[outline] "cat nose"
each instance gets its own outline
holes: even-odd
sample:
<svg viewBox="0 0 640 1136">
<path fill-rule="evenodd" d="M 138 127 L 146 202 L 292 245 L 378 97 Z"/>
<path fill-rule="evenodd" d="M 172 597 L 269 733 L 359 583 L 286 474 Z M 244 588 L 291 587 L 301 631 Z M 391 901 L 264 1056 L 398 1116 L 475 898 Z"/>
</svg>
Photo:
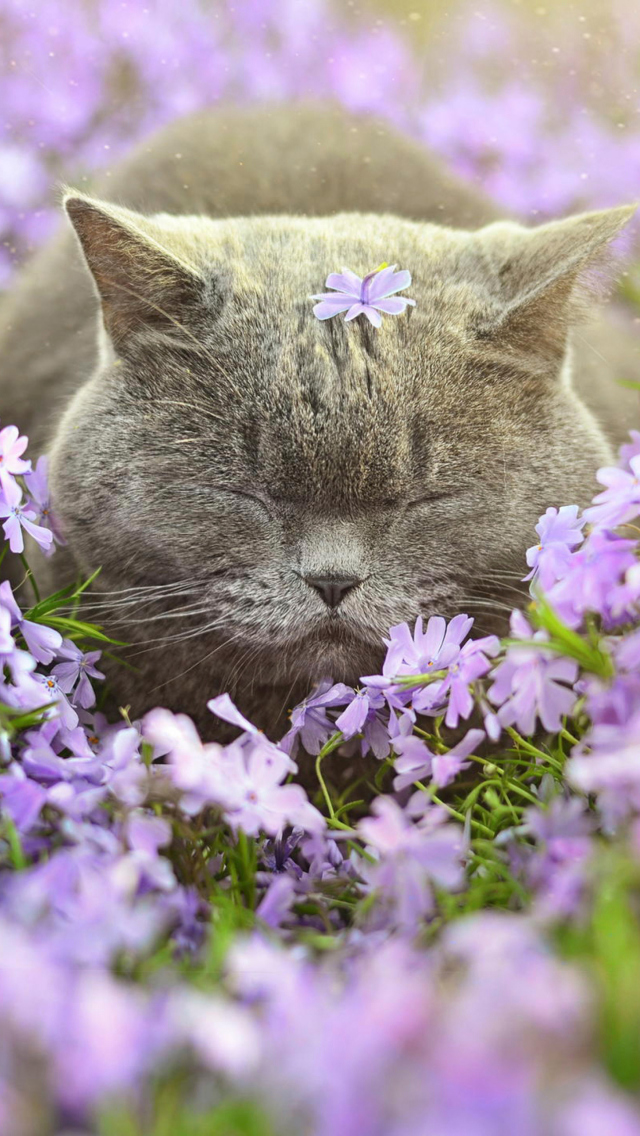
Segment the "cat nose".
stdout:
<svg viewBox="0 0 640 1136">
<path fill-rule="evenodd" d="M 348 592 L 353 589 L 361 583 L 360 578 L 339 576 L 329 577 L 323 577 L 307 575 L 303 578 L 308 585 L 318 591 L 326 605 L 331 608 L 337 608 Z"/>
</svg>

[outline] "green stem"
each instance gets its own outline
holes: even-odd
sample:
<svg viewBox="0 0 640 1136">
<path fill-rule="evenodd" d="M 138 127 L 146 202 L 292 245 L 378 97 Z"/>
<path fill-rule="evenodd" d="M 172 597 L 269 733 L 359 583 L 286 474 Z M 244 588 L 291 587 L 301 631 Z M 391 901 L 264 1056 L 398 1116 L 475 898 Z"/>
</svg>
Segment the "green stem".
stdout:
<svg viewBox="0 0 640 1136">
<path fill-rule="evenodd" d="M 35 578 L 24 553 L 20 553 L 19 555 L 34 593 L 36 603 L 40 603 L 40 595 L 38 587 L 36 583 Z"/>
<path fill-rule="evenodd" d="M 323 760 L 327 756 L 341 744 L 343 739 L 342 733 L 338 732 L 329 739 L 318 753 L 315 764 L 315 768 L 316 774 L 331 820 L 335 820 L 335 811 L 326 783 L 322 774 L 321 767 Z M 333 826 L 349 829 L 349 826 L 342 825 L 340 821 Z"/>
<path fill-rule="evenodd" d="M 571 743 L 573 745 L 579 745 L 579 740 L 574 737 L 565 727 L 560 730 L 560 736 Z"/>
<path fill-rule="evenodd" d="M 506 731 L 515 743 L 526 752 L 541 758 L 546 762 L 556 767 L 558 771 L 562 770 L 561 764 L 548 754 L 537 748 L 523 738 L 511 727 L 507 727 Z"/>
<path fill-rule="evenodd" d="M 464 825 L 466 819 L 464 815 L 454 809 L 439 798 L 435 793 L 433 788 L 429 788 L 422 783 L 417 781 L 413 784 L 423 792 L 436 804 L 445 809 L 446 812 Z M 471 819 L 470 824 L 482 832 L 493 840 L 494 836 L 493 831 L 486 826 L 480 823 Z"/>
</svg>

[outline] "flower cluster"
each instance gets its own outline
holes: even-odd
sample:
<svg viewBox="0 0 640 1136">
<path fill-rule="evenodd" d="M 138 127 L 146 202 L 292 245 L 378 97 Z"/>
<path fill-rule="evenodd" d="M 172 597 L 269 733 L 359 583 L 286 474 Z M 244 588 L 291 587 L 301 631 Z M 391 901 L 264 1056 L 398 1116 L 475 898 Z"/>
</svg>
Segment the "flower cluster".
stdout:
<svg viewBox="0 0 640 1136">
<path fill-rule="evenodd" d="M 326 679 L 291 714 L 291 727 L 279 744 L 263 736 L 225 694 L 210 700 L 209 710 L 239 731 L 230 744 L 203 743 L 189 717 L 158 708 L 139 721 L 108 721 L 98 708 L 105 630 L 76 618 L 85 584 L 26 606 L 25 591 L 36 586 L 27 561 L 32 541 L 50 552 L 58 536 L 42 459 L 32 473 L 24 440 L 11 425 L 0 432 L 2 494 L 23 493 L 32 517 L 20 547 L 22 589 L 0 583 L 0 1003 L 4 1026 L 0 1063 L 0 1116 L 8 1129 L 31 1136 L 62 1115 L 74 1126 L 112 1123 L 160 1124 L 167 1092 L 187 1124 L 193 1110 L 178 1069 L 188 1068 L 212 1131 L 230 1108 L 255 1109 L 256 1124 L 345 1136 L 447 1131 L 484 1136 L 514 1131 L 571 1136 L 590 1123 L 640 1135 L 640 1114 L 629 1069 L 629 1021 L 640 1029 L 638 985 L 612 979 L 640 967 L 640 932 L 635 921 L 640 840 L 640 592 L 634 464 L 640 438 L 621 449 L 621 468 L 598 473 L 605 490 L 581 517 L 575 505 L 546 510 L 526 557 L 532 598 L 527 613 L 513 611 L 509 637 L 472 637 L 473 620 L 465 615 L 391 628 L 381 674 L 363 675 L 357 688 Z M 352 786 L 329 784 L 323 763 L 331 753 L 374 758 Z M 315 759 L 318 788 L 313 798 L 295 781 L 298 764 Z M 552 930 L 571 927 L 572 962 L 551 947 Z M 607 1015 L 608 1033 L 594 1046 L 595 1022 Z"/>
<path fill-rule="evenodd" d="M 49 188 L 61 180 L 77 181 L 97 167 L 107 167 L 118 153 L 166 121 L 217 102 L 332 100 L 352 110 L 381 116 L 439 151 L 461 174 L 482 182 L 485 192 L 519 215 L 556 216 L 581 207 L 597 207 L 635 198 L 640 177 L 639 133 L 631 95 L 637 85 L 638 8 L 628 0 L 612 0 L 600 16 L 597 6 L 583 13 L 563 5 L 513 10 L 499 4 L 459 6 L 454 18 L 444 13 L 430 40 L 414 50 L 409 34 L 424 26 L 417 11 L 399 25 L 375 15 L 354 25 L 331 0 L 308 0 L 303 6 L 281 0 L 250 0 L 206 6 L 198 0 L 184 0 L 179 6 L 163 0 L 147 6 L 110 0 L 80 6 L 40 0 L 36 9 L 15 0 L 3 0 L 0 14 L 4 62 L 0 74 L 0 98 L 5 132 L 0 147 L 0 289 L 8 284 L 16 260 L 49 236 L 57 216 Z"/>
</svg>

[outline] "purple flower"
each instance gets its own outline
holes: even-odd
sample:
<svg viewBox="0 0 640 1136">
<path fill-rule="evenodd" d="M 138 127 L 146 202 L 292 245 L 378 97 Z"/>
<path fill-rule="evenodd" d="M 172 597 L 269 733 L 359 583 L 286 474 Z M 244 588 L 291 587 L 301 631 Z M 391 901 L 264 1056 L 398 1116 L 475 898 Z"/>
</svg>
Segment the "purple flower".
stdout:
<svg viewBox="0 0 640 1136">
<path fill-rule="evenodd" d="M 224 693 L 207 701 L 207 708 L 218 717 L 227 722 L 240 728 L 243 732 L 253 735 L 258 735 L 260 732 L 251 722 L 242 715 L 227 693 Z"/>
<path fill-rule="evenodd" d="M 394 677 L 415 674 L 428 674 L 445 669 L 458 657 L 461 644 L 473 626 L 473 619 L 461 613 L 448 623 L 443 617 L 435 616 L 430 618 L 425 632 L 422 619 L 418 617 L 412 634 L 406 622 L 392 627 L 387 641 L 387 650 L 382 676 L 368 676 L 362 680 L 371 685 L 382 686 L 381 677 L 388 683 Z"/>
<path fill-rule="evenodd" d="M 622 576 L 637 565 L 635 554 L 636 542 L 597 529 L 589 535 L 581 548 L 572 553 L 564 574 L 549 591 L 548 598 L 561 618 L 571 627 L 579 627 L 585 613 L 590 611 L 602 615 L 607 622 L 619 608 L 624 601 L 617 587 Z"/>
<path fill-rule="evenodd" d="M 427 809 L 420 823 L 415 824 L 391 797 L 379 797 L 372 802 L 371 815 L 357 824 L 359 834 L 369 848 L 375 850 L 379 857 L 375 864 L 362 869 L 368 881 L 391 902 L 394 912 L 394 922 L 399 926 L 413 928 L 420 919 L 430 914 L 433 906 L 432 881 L 449 891 L 459 887 L 463 879 L 462 860 L 463 843 L 461 829 L 444 821 L 442 812 L 433 808 Z"/>
<path fill-rule="evenodd" d="M 39 818 L 42 809 L 46 802 L 47 796 L 46 790 L 36 782 L 27 776 L 23 770 L 18 764 L 14 764 L 9 771 L 0 777 L 0 796 L 2 807 L 9 815 L 19 831 L 24 832 L 30 830 Z"/>
<path fill-rule="evenodd" d="M 605 467 L 598 470 L 596 475 L 599 482 L 606 487 L 604 491 L 595 496 L 593 505 L 584 511 L 584 519 L 598 528 L 612 529 L 637 516 L 640 511 L 640 453 L 629 458 L 629 470 L 618 467 Z"/>
<path fill-rule="evenodd" d="M 0 585 L 0 608 L 8 611 L 13 626 L 22 634 L 30 652 L 37 661 L 43 664 L 49 664 L 55 656 L 62 643 L 62 637 L 58 631 L 41 624 L 23 618 L 22 613 L 15 600 L 9 581 L 5 580 Z"/>
<path fill-rule="evenodd" d="M 41 703 L 47 702 L 56 703 L 57 711 L 63 725 L 70 730 L 74 729 L 78 723 L 78 715 L 68 700 L 64 692 L 60 687 L 56 678 L 53 674 L 47 675 L 36 674 L 34 677 L 40 685 L 42 692 Z"/>
<path fill-rule="evenodd" d="M 65 694 L 70 695 L 75 691 L 72 701 L 86 709 L 92 706 L 95 702 L 95 694 L 89 677 L 100 680 L 105 678 L 104 674 L 96 669 L 95 664 L 103 653 L 99 650 L 83 653 L 71 640 L 65 640 L 62 646 L 58 652 L 58 656 L 65 660 L 53 667 L 52 674 L 56 677 L 60 689 Z"/>
<path fill-rule="evenodd" d="M 42 549 L 46 551 L 50 548 L 53 538 L 52 533 L 36 524 L 36 513 L 26 505 L 22 503 L 22 492 L 17 483 L 11 479 L 5 479 L 2 486 L 4 494 L 4 500 L 0 499 L 0 517 L 7 517 L 3 527 L 6 537 L 9 541 L 11 551 L 15 553 L 22 553 L 24 549 L 23 528 L 33 537 Z"/>
<path fill-rule="evenodd" d="M 43 454 L 37 461 L 35 469 L 25 475 L 25 482 L 30 502 L 36 506 L 36 522 L 43 527 L 50 530 L 56 543 L 62 546 L 66 543 L 59 528 L 58 523 L 52 508 L 48 480 L 48 458 Z M 53 546 L 50 547 L 49 552 L 53 551 Z"/>
<path fill-rule="evenodd" d="M 414 735 L 394 739 L 393 748 L 398 755 L 394 763 L 396 774 L 394 781 L 394 789 L 398 792 L 417 781 L 421 781 L 428 777 L 439 787 L 447 785 L 455 778 L 460 770 L 467 767 L 469 763 L 464 760 L 479 746 L 485 736 L 482 730 L 472 729 L 453 747 L 446 754 L 434 754 L 422 740 Z"/>
<path fill-rule="evenodd" d="M 619 450 L 620 464 L 623 468 L 630 469 L 630 460 L 634 457 L 640 455 L 640 431 L 636 430 L 630 430 L 631 442 L 622 445 Z"/>
<path fill-rule="evenodd" d="M 336 719 L 335 728 L 340 731 L 347 740 L 360 733 L 363 735 L 361 749 L 363 757 L 370 749 L 378 760 L 382 760 L 390 753 L 391 744 L 389 733 L 389 725 L 382 714 L 385 704 L 383 693 L 372 688 L 365 687 L 357 691 L 349 706 Z"/>
<path fill-rule="evenodd" d="M 501 647 L 497 636 L 488 636 L 481 639 L 467 641 L 460 650 L 457 656 L 448 666 L 446 675 L 441 681 L 427 686 L 413 694 L 412 706 L 419 713 L 439 713 L 447 700 L 445 723 L 449 728 L 456 728 L 460 719 L 467 719 L 472 713 L 475 703 L 469 686 L 489 671 L 492 664 L 487 655 L 495 656 Z"/>
<path fill-rule="evenodd" d="M 287 824 L 299 827 L 308 833 L 321 832 L 325 826 L 324 818 L 308 800 L 303 788 L 296 784 L 281 784 L 291 768 L 289 758 L 266 740 L 257 739 L 254 745 L 244 747 L 237 741 L 224 749 L 225 763 L 224 774 L 227 797 L 225 813 L 233 828 L 241 828 L 250 836 L 262 831 L 276 837 Z"/>
<path fill-rule="evenodd" d="M 326 286 L 338 291 L 315 295 L 310 298 L 318 301 L 313 310 L 317 319 L 325 320 L 346 311 L 345 321 L 349 321 L 362 314 L 377 328 L 382 322 L 381 314 L 402 314 L 408 305 L 415 306 L 415 300 L 394 295 L 411 285 L 411 275 L 407 270 L 395 272 L 396 265 L 375 270 L 362 278 L 344 267 L 341 273 L 331 273 L 326 280 Z"/>
<path fill-rule="evenodd" d="M 544 650 L 546 633 L 538 632 L 534 635 L 524 615 L 516 610 L 511 616 L 511 631 L 515 638 L 534 640 L 541 646 L 513 646 L 508 649 L 505 661 L 499 664 L 493 675 L 494 681 L 488 696 L 499 707 L 498 716 L 502 726 L 516 725 L 522 734 L 533 735 L 537 716 L 546 730 L 556 732 L 560 729 L 562 717 L 570 713 L 576 701 L 576 695 L 563 684 L 574 685 L 578 672 L 577 663 Z"/>
<path fill-rule="evenodd" d="M 295 899 L 295 883 L 291 876 L 281 875 L 273 878 L 256 911 L 257 916 L 272 928 L 279 928 L 289 915 Z"/>
<path fill-rule="evenodd" d="M 597 795 L 599 807 L 609 825 L 614 826 L 623 818 L 640 812 L 640 746 L 637 741 L 640 736 L 640 707 L 623 725 L 606 723 L 594 725 L 579 747 L 574 748 L 566 769 L 567 778 L 570 784 L 582 792 Z"/>
<path fill-rule="evenodd" d="M 11 490 L 14 485 L 13 477 L 27 473 L 31 467 L 31 461 L 20 458 L 28 444 L 27 436 L 20 436 L 17 426 L 10 425 L 0 431 L 0 484 L 6 495 L 7 489 Z"/>
<path fill-rule="evenodd" d="M 336 732 L 336 724 L 327 716 L 327 709 L 352 701 L 354 691 L 343 683 L 333 685 L 330 679 L 325 679 L 291 713 L 291 727 L 279 744 L 288 753 L 294 754 L 299 740 L 309 755 L 317 755 L 332 734 Z"/>
<path fill-rule="evenodd" d="M 548 508 L 535 527 L 540 539 L 538 543 L 527 550 L 526 560 L 531 570 L 524 580 L 530 580 L 535 577 L 543 591 L 548 590 L 564 573 L 570 561 L 570 551 L 583 541 L 582 529 L 585 523 L 585 518 L 578 519 L 578 506 L 562 506 L 559 510 L 552 507 Z"/>
</svg>

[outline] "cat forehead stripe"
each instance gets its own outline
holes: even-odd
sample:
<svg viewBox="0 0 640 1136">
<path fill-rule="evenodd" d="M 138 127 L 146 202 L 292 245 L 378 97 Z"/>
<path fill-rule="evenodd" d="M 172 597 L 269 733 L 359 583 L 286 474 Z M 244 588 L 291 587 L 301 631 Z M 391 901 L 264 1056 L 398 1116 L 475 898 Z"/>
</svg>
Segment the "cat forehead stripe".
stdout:
<svg viewBox="0 0 640 1136">
<path fill-rule="evenodd" d="M 396 271 L 396 265 L 389 266 L 385 262 L 362 278 L 344 266 L 340 273 L 330 273 L 326 280 L 326 286 L 335 290 L 327 293 L 312 295 L 311 299 L 318 301 L 312 310 L 319 321 L 329 319 L 345 311 L 345 321 L 350 321 L 361 315 L 365 316 L 374 327 L 381 327 L 382 315 L 401 315 L 409 305 L 415 306 L 415 300 L 395 295 L 411 286 L 411 274 L 408 270 Z"/>
</svg>

